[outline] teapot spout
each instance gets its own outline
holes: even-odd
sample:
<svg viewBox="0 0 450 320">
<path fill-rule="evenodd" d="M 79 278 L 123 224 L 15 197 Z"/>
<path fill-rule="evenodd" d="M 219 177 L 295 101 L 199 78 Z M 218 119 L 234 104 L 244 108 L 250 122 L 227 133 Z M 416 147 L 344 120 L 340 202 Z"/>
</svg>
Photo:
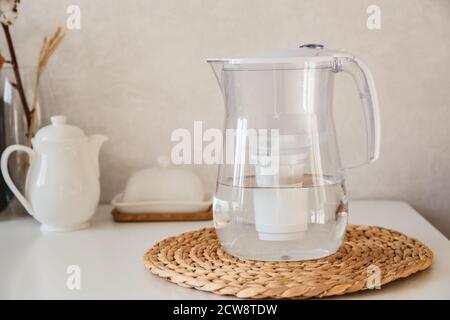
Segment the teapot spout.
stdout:
<svg viewBox="0 0 450 320">
<path fill-rule="evenodd" d="M 110 139 L 104 135 L 96 134 L 89 137 L 89 141 L 88 142 L 90 155 L 98 178 L 100 174 L 99 165 L 99 153 L 100 149 L 104 142 L 105 142 Z"/>
<path fill-rule="evenodd" d="M 224 84 L 222 74 L 223 76 L 223 68 L 224 62 L 223 60 L 215 59 L 208 59 L 207 61 L 209 64 L 214 73 L 220 87 L 222 94 L 224 93 Z"/>
</svg>

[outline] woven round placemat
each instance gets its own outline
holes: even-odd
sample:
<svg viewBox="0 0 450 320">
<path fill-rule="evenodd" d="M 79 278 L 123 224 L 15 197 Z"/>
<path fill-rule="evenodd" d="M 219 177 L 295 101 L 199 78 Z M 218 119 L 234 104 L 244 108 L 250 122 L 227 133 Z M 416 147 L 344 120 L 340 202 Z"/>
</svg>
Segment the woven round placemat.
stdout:
<svg viewBox="0 0 450 320">
<path fill-rule="evenodd" d="M 295 262 L 268 262 L 240 259 L 226 253 L 220 244 L 212 227 L 186 233 L 160 241 L 144 255 L 144 264 L 153 273 L 176 284 L 221 295 L 232 295 L 242 298 L 297 298 L 295 299 L 340 295 L 367 289 L 373 284 L 375 270 L 381 286 L 397 279 L 406 277 L 429 267 L 432 263 L 433 255 L 430 249 L 418 241 L 398 232 L 383 228 L 370 226 L 348 225 L 344 244 L 335 254 L 321 259 Z"/>
</svg>

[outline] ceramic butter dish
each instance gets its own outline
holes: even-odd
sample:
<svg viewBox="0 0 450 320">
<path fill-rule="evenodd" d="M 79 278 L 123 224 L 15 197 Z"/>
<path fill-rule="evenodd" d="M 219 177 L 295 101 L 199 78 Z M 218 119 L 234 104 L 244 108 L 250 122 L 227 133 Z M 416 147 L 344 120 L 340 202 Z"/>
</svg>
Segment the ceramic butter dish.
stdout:
<svg viewBox="0 0 450 320">
<path fill-rule="evenodd" d="M 195 173 L 180 167 L 171 165 L 170 160 L 166 157 L 159 157 L 155 167 L 148 168 L 135 172 L 129 179 L 126 184 L 124 191 L 115 196 L 112 201 L 113 208 L 113 215 L 116 221 L 145 221 L 180 220 L 203 220 L 212 218 L 211 211 L 212 199 L 212 195 L 205 192 L 203 184 L 201 180 Z"/>
</svg>

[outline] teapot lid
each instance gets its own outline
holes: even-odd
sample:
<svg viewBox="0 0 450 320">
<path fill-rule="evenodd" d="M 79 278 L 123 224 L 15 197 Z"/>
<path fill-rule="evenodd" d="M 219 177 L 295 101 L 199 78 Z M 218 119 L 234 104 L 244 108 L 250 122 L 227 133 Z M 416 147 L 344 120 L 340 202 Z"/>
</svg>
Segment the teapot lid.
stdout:
<svg viewBox="0 0 450 320">
<path fill-rule="evenodd" d="M 244 66 L 252 68 L 266 67 L 269 65 L 281 66 L 285 64 L 289 66 L 295 65 L 300 66 L 304 66 L 309 63 L 314 64 L 315 68 L 319 65 L 323 67 L 332 67 L 332 64 L 336 56 L 353 56 L 349 54 L 341 51 L 326 49 L 322 44 L 304 44 L 306 45 L 301 45 L 297 48 L 292 48 L 273 52 L 258 54 L 252 57 L 248 57 L 224 59 L 208 59 L 207 62 L 220 62 L 224 63 L 224 69 L 230 69 L 239 68 Z M 306 65 L 307 67 L 311 65 Z"/>
<path fill-rule="evenodd" d="M 42 128 L 38 131 L 33 139 L 33 143 L 47 142 L 52 141 L 54 142 L 59 141 L 71 140 L 87 138 L 87 137 L 81 129 L 75 126 L 67 124 L 67 116 L 57 115 L 59 116 L 53 116 L 50 118 L 51 124 Z"/>
</svg>

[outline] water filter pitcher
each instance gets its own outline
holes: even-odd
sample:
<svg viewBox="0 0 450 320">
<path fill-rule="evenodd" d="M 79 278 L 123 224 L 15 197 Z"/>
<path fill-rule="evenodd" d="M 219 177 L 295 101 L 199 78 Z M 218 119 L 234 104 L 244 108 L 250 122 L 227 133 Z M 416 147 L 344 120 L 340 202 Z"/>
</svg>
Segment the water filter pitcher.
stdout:
<svg viewBox="0 0 450 320">
<path fill-rule="evenodd" d="M 371 73 L 364 63 L 349 53 L 325 49 L 322 45 L 310 44 L 294 49 L 251 57 L 208 60 L 215 74 L 223 93 L 226 109 L 223 162 L 220 166 L 216 193 L 213 206 L 215 225 L 219 239 L 227 252 L 238 257 L 259 260 L 301 260 L 318 258 L 332 254 L 339 248 L 344 237 L 348 214 L 344 172 L 339 153 L 332 112 L 339 112 L 338 108 L 333 109 L 332 103 L 334 79 L 336 74 L 342 72 L 350 74 L 355 81 L 364 110 L 367 130 L 367 162 L 373 162 L 378 158 L 379 152 L 380 131 L 377 95 Z"/>
</svg>

